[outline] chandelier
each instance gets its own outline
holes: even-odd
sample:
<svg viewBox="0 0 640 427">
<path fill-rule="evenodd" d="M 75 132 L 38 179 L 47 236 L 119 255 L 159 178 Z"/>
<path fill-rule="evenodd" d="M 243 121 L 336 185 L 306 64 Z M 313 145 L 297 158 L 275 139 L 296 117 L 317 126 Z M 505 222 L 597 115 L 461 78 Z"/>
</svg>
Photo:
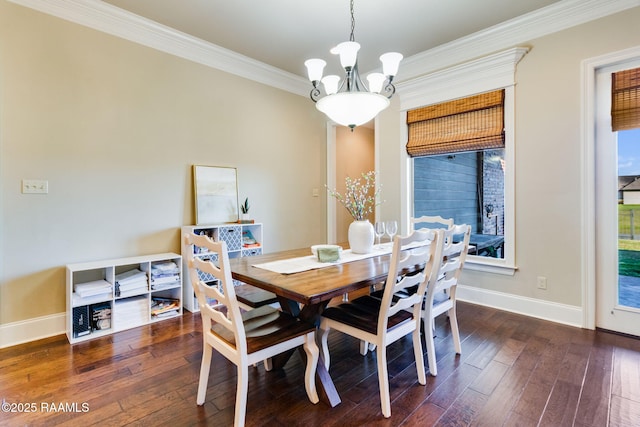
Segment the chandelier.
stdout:
<svg viewBox="0 0 640 427">
<path fill-rule="evenodd" d="M 354 16 L 354 1 L 350 0 L 351 24 L 350 41 L 340 43 L 329 52 L 339 55 L 341 64 L 345 72 L 345 78 L 341 81 L 338 75 L 328 75 L 323 78 L 323 72 L 326 62 L 321 59 L 310 59 L 305 62 L 309 79 L 313 86 L 309 96 L 316 104 L 316 108 L 322 112 L 335 122 L 341 125 L 350 127 L 352 131 L 355 127 L 363 124 L 371 120 L 389 105 L 389 99 L 395 94 L 395 88 L 392 82 L 399 68 L 399 64 L 403 57 L 400 53 L 394 52 L 386 53 L 380 56 L 383 68 L 383 73 L 371 73 L 367 75 L 368 87 L 363 83 L 358 72 L 357 53 L 361 45 L 354 40 L 355 21 Z M 322 82 L 324 95 L 319 87 Z"/>
</svg>

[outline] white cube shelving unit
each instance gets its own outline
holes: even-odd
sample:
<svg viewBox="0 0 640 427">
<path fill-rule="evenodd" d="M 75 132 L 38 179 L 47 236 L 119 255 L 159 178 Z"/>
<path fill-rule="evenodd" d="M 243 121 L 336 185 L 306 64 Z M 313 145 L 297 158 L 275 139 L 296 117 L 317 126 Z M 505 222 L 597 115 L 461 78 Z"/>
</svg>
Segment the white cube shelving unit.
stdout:
<svg viewBox="0 0 640 427">
<path fill-rule="evenodd" d="M 173 252 L 151 255 L 72 264 L 66 266 L 67 315 L 66 326 L 67 337 L 72 344 L 107 335 L 123 330 L 182 315 L 182 256 Z M 116 283 L 117 279 L 130 274 L 136 276 L 132 281 L 132 287 L 122 291 L 125 286 Z M 172 273 L 172 262 L 178 267 Z"/>
</svg>

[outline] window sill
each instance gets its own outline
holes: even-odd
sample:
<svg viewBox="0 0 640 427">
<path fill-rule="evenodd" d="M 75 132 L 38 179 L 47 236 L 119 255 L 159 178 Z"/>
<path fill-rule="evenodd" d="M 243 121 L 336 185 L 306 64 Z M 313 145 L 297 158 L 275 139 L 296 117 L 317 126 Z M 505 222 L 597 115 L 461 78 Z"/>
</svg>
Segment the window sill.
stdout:
<svg viewBox="0 0 640 427">
<path fill-rule="evenodd" d="M 472 256 L 468 256 L 465 263 L 464 269 L 472 271 L 478 271 L 504 275 L 509 275 L 513 276 L 518 268 L 514 265 L 507 265 L 504 260 L 494 260 L 494 259 Z"/>
</svg>

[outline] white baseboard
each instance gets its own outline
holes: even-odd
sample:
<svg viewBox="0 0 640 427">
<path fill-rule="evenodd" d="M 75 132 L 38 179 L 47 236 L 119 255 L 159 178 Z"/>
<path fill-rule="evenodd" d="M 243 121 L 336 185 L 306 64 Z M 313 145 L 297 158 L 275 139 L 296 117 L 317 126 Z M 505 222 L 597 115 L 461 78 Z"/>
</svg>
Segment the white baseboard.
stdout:
<svg viewBox="0 0 640 427">
<path fill-rule="evenodd" d="M 65 312 L 61 313 L 0 325 L 0 348 L 8 347 L 36 340 L 66 333 L 66 317 Z"/>
<path fill-rule="evenodd" d="M 573 306 L 477 288 L 463 285 L 458 285 L 457 294 L 459 300 L 475 304 L 483 305 L 528 316 L 577 327 L 582 327 L 582 308 L 578 306 Z M 12 323 L 0 325 L 0 348 L 3 348 L 57 335 L 66 333 L 65 319 L 65 312 Z"/>
<path fill-rule="evenodd" d="M 457 288 L 457 299 L 474 304 L 482 305 L 502 310 L 559 323 L 582 328 L 583 314 L 582 307 L 563 304 L 483 289 L 460 284 Z"/>
</svg>

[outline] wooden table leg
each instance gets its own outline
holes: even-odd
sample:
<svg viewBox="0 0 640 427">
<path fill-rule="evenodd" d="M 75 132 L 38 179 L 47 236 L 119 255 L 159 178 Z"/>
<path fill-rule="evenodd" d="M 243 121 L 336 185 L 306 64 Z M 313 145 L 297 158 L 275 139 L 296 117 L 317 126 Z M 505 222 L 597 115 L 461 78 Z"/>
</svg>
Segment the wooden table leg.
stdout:
<svg viewBox="0 0 640 427">
<path fill-rule="evenodd" d="M 296 348 L 289 350 L 288 350 L 276 355 L 271 357 L 271 363 L 272 369 L 279 369 L 283 368 L 294 352 Z M 302 349 L 302 347 L 298 348 Z"/>
<path fill-rule="evenodd" d="M 324 363 L 321 357 L 319 357 L 316 372 L 316 386 L 320 399 L 332 407 L 337 406 L 341 401 L 334 384 Z M 320 317 L 321 313 L 328 302 L 304 306 L 302 310 L 300 310 L 298 303 L 278 296 L 279 303 L 284 311 L 315 325 L 319 326 Z M 276 356 L 272 357 L 272 365 L 273 369 L 282 368 L 292 355 L 293 351 L 291 350 Z M 302 347 L 298 347 L 299 352 L 303 360 L 306 362 L 306 354 Z"/>
<path fill-rule="evenodd" d="M 321 357 L 319 357 L 316 374 L 316 386 L 321 400 L 333 407 L 337 406 L 341 401 L 334 384 L 327 370 Z"/>
<path fill-rule="evenodd" d="M 290 314 L 295 317 L 299 317 L 300 311 L 299 304 L 295 301 L 279 296 L 277 296 L 278 301 L 283 311 Z"/>
<path fill-rule="evenodd" d="M 337 406 L 341 401 L 331 377 L 323 361 L 322 357 L 319 357 L 316 372 L 316 386 L 319 394 L 319 398 L 332 407 Z M 315 325 L 318 327 L 320 323 L 320 317 L 322 312 L 328 303 L 328 301 L 322 303 L 304 306 L 300 312 L 299 317 L 304 320 Z"/>
<path fill-rule="evenodd" d="M 341 401 L 334 384 L 327 370 L 321 357 L 319 357 L 316 370 L 316 387 L 319 398 L 330 406 L 333 407 L 337 406 Z M 306 353 L 302 347 L 298 347 L 299 353 L 306 364 Z"/>
</svg>

